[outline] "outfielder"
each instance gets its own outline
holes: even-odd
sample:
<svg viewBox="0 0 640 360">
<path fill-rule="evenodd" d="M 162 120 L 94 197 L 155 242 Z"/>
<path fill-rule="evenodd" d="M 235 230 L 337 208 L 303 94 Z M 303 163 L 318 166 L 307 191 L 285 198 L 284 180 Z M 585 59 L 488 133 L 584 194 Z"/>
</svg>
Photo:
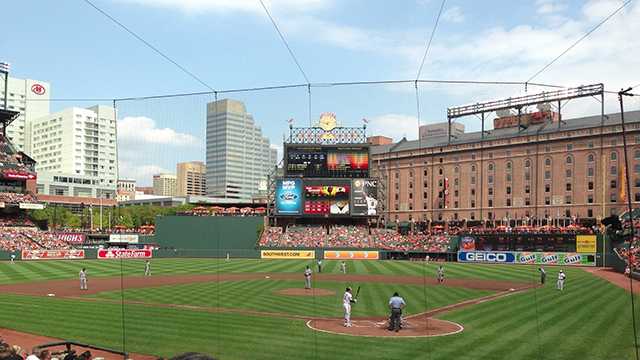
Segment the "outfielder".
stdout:
<svg viewBox="0 0 640 360">
<path fill-rule="evenodd" d="M 145 276 L 151 276 L 150 262 L 148 259 L 145 264 L 145 268 L 144 273 Z"/>
<path fill-rule="evenodd" d="M 346 274 L 346 265 L 345 261 L 341 261 L 340 268 L 341 266 L 341 272 L 344 274 Z"/>
<path fill-rule="evenodd" d="M 546 278 L 546 272 L 544 268 L 542 267 L 541 267 L 538 269 L 540 273 L 540 284 L 543 285 L 545 284 Z"/>
<path fill-rule="evenodd" d="M 347 287 L 343 296 L 344 321 L 344 326 L 347 327 L 352 327 L 351 318 L 350 319 L 351 313 L 351 304 L 357 302 L 357 299 L 354 299 L 352 294 L 351 293 L 352 289 L 349 287 Z"/>
<path fill-rule="evenodd" d="M 84 268 L 83 267 L 79 274 L 80 282 L 80 289 L 83 290 L 88 290 L 87 282 L 87 278 L 86 269 Z"/>
<path fill-rule="evenodd" d="M 311 289 L 311 276 L 312 272 L 309 266 L 307 264 L 305 271 L 304 270 L 305 284 L 305 289 Z"/>
<path fill-rule="evenodd" d="M 438 283 L 443 283 L 444 281 L 444 269 L 442 265 L 440 265 L 437 271 L 437 279 Z"/>
<path fill-rule="evenodd" d="M 561 269 L 558 275 L 557 285 L 557 289 L 563 291 L 564 289 L 564 283 L 566 278 L 566 274 Z"/>
<path fill-rule="evenodd" d="M 322 269 L 322 261 L 323 260 L 319 259 L 317 261 L 318 272 L 321 273 Z"/>
</svg>

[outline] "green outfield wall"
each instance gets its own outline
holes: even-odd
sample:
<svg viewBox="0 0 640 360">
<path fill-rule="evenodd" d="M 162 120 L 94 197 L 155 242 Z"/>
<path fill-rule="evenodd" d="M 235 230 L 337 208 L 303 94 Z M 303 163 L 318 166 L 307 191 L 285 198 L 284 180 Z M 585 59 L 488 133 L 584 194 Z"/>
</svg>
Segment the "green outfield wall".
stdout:
<svg viewBox="0 0 640 360">
<path fill-rule="evenodd" d="M 155 253 L 159 256 L 212 257 L 225 257 L 228 252 L 231 257 L 259 257 L 259 252 L 256 248 L 256 244 L 264 223 L 263 217 L 216 216 L 158 216 L 156 220 L 156 232 L 154 240 L 159 247 L 166 250 Z"/>
</svg>

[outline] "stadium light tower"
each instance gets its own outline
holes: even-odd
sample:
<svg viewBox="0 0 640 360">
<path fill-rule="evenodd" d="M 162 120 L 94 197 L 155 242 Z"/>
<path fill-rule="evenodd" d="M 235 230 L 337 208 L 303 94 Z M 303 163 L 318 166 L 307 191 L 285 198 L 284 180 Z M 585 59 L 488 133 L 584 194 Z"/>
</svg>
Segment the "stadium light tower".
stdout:
<svg viewBox="0 0 640 360">
<path fill-rule="evenodd" d="M 4 109 L 7 110 L 8 90 L 8 77 L 10 66 L 10 64 L 6 62 L 1 62 L 0 60 L 0 73 L 4 73 Z"/>
</svg>

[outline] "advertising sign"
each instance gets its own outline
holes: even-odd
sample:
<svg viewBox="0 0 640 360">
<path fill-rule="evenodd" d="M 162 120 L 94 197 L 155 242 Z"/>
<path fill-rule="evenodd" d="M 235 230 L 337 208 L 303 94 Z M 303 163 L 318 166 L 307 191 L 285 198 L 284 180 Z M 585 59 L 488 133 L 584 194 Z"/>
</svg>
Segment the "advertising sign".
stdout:
<svg viewBox="0 0 640 360">
<path fill-rule="evenodd" d="M 56 240 L 60 240 L 66 242 L 70 244 L 81 244 L 85 242 L 85 234 L 79 233 L 62 232 L 60 233 L 56 233 L 52 236 L 54 236 Z"/>
<path fill-rule="evenodd" d="M 576 235 L 576 252 L 581 253 L 596 253 L 596 235 Z"/>
<path fill-rule="evenodd" d="M 261 250 L 261 258 L 264 259 L 315 259 L 315 250 Z"/>
<path fill-rule="evenodd" d="M 497 263 L 514 264 L 549 265 L 555 265 L 570 266 L 574 265 L 589 266 L 595 266 L 595 254 L 550 252 L 513 252 L 469 251 L 462 251 L 458 253 L 458 262 L 465 262 Z"/>
<path fill-rule="evenodd" d="M 458 261 L 463 262 L 472 262 L 495 263 L 516 263 L 516 258 L 515 253 L 511 252 L 505 252 L 473 251 L 465 252 L 467 251 L 462 251 L 458 253 Z"/>
<path fill-rule="evenodd" d="M 350 181 L 334 180 L 310 180 L 304 182 L 304 206 L 303 213 L 306 215 L 350 215 L 350 210 L 349 204 L 350 202 Z"/>
<path fill-rule="evenodd" d="M 85 255 L 84 250 L 72 249 L 65 250 L 23 250 L 21 255 L 22 260 L 53 260 L 76 259 L 84 259 Z"/>
<path fill-rule="evenodd" d="M 281 215 L 297 215 L 301 213 L 302 209 L 302 203 L 303 199 L 302 194 L 302 179 L 278 179 L 276 183 L 275 200 L 276 214 Z"/>
<path fill-rule="evenodd" d="M 378 180 L 374 179 L 354 179 L 352 182 L 351 214 L 355 216 L 373 216 L 377 215 L 378 197 L 378 192 L 377 188 L 378 184 Z"/>
<path fill-rule="evenodd" d="M 26 209 L 39 210 L 44 209 L 44 205 L 43 204 L 31 203 L 19 203 L 19 208 L 22 209 Z"/>
<path fill-rule="evenodd" d="M 109 242 L 122 243 L 126 243 L 137 244 L 139 240 L 139 238 L 138 234 L 110 234 L 109 237 Z"/>
<path fill-rule="evenodd" d="M 97 253 L 97 259 L 139 259 L 152 258 L 152 249 L 124 249 L 116 248 L 114 249 L 99 249 Z"/>
<path fill-rule="evenodd" d="M 379 260 L 379 251 L 324 251 L 324 259 L 335 260 Z"/>
<path fill-rule="evenodd" d="M 475 249 L 475 238 L 471 236 L 464 236 L 461 238 L 460 245 L 462 250 L 465 251 L 474 251 Z"/>
<path fill-rule="evenodd" d="M 1 172 L 0 175 L 1 176 L 5 178 L 15 180 L 15 179 L 24 180 L 31 180 L 36 179 L 36 175 L 33 173 L 26 172 L 17 170 L 12 170 L 8 169 Z"/>
</svg>

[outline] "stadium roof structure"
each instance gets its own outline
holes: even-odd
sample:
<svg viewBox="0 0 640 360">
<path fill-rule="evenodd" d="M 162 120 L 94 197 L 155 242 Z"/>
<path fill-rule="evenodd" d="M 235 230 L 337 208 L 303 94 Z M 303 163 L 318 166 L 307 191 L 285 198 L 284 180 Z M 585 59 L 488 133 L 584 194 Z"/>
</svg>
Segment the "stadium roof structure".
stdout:
<svg viewBox="0 0 640 360">
<path fill-rule="evenodd" d="M 0 109 L 0 122 L 2 125 L 2 135 L 6 137 L 6 128 L 18 117 L 20 113 L 16 111 L 13 111 L 4 109 Z"/>
<path fill-rule="evenodd" d="M 483 137 L 481 131 L 465 133 L 457 135 L 449 140 L 448 135 L 428 139 L 414 140 L 409 141 L 404 138 L 396 143 L 384 145 L 372 146 L 370 151 L 372 155 L 378 155 L 391 152 L 408 151 L 429 148 L 445 147 L 464 144 L 479 143 L 493 140 L 515 138 L 525 136 L 530 136 L 550 134 L 564 131 L 579 130 L 591 128 L 597 128 L 601 126 L 613 126 L 621 124 L 620 113 L 613 113 L 604 115 L 604 123 L 601 122 L 602 119 L 600 115 L 569 119 L 564 120 L 559 128 L 556 123 L 548 122 L 532 125 L 525 129 L 515 127 L 485 130 Z M 635 123 L 640 122 L 640 111 L 630 111 L 625 113 L 625 119 L 627 123 Z"/>
</svg>

